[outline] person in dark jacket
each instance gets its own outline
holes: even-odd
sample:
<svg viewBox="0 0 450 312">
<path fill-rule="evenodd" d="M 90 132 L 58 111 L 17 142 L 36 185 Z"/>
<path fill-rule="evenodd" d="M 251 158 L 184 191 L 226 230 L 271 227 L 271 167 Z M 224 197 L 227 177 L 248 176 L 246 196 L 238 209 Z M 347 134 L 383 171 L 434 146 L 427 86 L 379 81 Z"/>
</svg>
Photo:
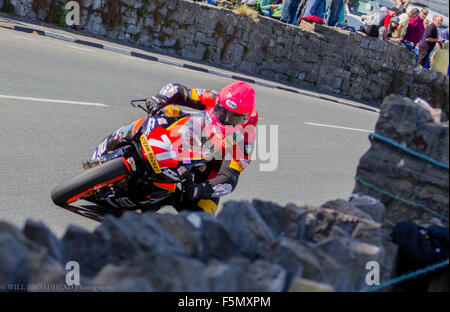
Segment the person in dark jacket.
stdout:
<svg viewBox="0 0 450 312">
<path fill-rule="evenodd" d="M 438 29 L 442 24 L 443 20 L 443 16 L 435 15 L 433 19 L 432 23 L 429 24 L 425 30 L 422 38 L 419 44 L 419 49 L 418 64 L 423 67 L 425 67 L 431 53 L 435 47 L 437 42 L 441 40 L 441 37 L 438 36 Z"/>
</svg>

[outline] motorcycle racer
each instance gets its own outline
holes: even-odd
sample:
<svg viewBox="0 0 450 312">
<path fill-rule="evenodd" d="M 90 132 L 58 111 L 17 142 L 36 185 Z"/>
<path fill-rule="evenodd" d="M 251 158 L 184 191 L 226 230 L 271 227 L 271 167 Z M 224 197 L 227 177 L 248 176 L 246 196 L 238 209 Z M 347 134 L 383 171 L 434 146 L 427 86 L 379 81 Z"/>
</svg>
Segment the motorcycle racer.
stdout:
<svg viewBox="0 0 450 312">
<path fill-rule="evenodd" d="M 147 111 L 154 116 L 162 116 L 172 118 L 180 118 L 187 115 L 180 108 L 174 105 L 179 105 L 206 112 L 203 130 L 207 133 L 207 139 L 217 135 L 222 139 L 223 150 L 220 156 L 210 160 L 203 169 L 194 176 L 194 180 L 184 185 L 184 193 L 181 201 L 176 201 L 169 203 L 177 209 L 203 210 L 215 216 L 220 197 L 230 194 L 236 188 L 240 173 L 250 164 L 255 138 L 255 130 L 258 120 L 258 113 L 255 107 L 255 91 L 247 82 L 238 81 L 227 85 L 219 91 L 195 88 L 190 89 L 181 84 L 171 83 L 166 85 L 155 95 L 146 100 Z M 118 130 L 105 139 L 99 146 L 92 157 L 90 162 L 84 161 L 82 166 L 87 167 L 102 155 L 116 148 L 132 138 L 139 123 L 137 121 Z M 227 155 L 231 157 L 223 157 Z"/>
</svg>

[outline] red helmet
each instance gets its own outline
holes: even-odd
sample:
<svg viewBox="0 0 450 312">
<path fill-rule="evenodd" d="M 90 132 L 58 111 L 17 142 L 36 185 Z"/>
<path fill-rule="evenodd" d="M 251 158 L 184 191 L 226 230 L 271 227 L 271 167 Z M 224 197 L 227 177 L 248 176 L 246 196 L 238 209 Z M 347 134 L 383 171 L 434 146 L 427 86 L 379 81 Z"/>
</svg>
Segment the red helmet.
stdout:
<svg viewBox="0 0 450 312">
<path fill-rule="evenodd" d="M 255 106 L 255 90 L 246 82 L 239 81 L 230 84 L 221 89 L 217 95 L 214 109 L 214 113 L 212 117 L 224 126 L 232 126 L 234 127 L 245 124 L 250 118 Z"/>
</svg>

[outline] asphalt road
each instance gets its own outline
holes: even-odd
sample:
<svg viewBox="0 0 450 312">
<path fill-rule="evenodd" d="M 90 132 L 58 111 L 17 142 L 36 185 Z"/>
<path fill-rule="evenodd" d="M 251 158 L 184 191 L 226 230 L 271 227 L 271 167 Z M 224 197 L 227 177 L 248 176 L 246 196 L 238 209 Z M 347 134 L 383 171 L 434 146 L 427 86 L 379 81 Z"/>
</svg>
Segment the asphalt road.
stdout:
<svg viewBox="0 0 450 312">
<path fill-rule="evenodd" d="M 121 126 L 141 117 L 142 112 L 129 106 L 130 99 L 142 98 L 155 94 L 166 82 L 179 82 L 188 86 L 219 89 L 231 81 L 230 79 L 154 62 L 147 61 L 104 50 L 80 46 L 51 38 L 17 32 L 0 28 L 0 188 L 0 219 L 21 227 L 27 218 L 44 221 L 57 235 L 62 235 L 69 224 L 75 224 L 91 230 L 99 224 L 60 208 L 51 202 L 50 193 L 56 184 L 80 172 L 82 159 L 89 158 L 97 144 L 107 135 Z M 262 161 L 258 159 L 242 174 L 236 191 L 221 201 L 259 198 L 285 204 L 291 202 L 319 205 L 330 199 L 349 197 L 354 185 L 353 179 L 359 158 L 369 148 L 368 131 L 373 130 L 378 113 L 358 109 L 315 98 L 266 87 L 254 86 L 261 125 L 278 125 L 278 165 L 274 171 L 260 171 Z M 84 103 L 71 103 L 66 101 L 88 102 Z"/>
</svg>

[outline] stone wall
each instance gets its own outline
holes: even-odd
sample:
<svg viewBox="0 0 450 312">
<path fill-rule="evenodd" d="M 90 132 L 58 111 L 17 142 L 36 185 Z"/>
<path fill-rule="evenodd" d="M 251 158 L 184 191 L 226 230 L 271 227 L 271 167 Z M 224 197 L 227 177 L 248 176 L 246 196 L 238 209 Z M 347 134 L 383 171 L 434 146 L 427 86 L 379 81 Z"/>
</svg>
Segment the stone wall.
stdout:
<svg viewBox="0 0 450 312">
<path fill-rule="evenodd" d="M 298 27 L 282 23 L 262 16 L 256 17 L 241 16 L 228 9 L 182 0 L 79 0 L 82 7 L 81 25 L 76 29 L 111 39 L 129 42 L 140 46 L 152 48 L 184 58 L 216 65 L 278 81 L 282 81 L 305 87 L 316 87 L 330 92 L 355 98 L 378 102 L 388 94 L 395 93 L 414 98 L 419 95 L 437 105 L 448 103 L 448 80 L 440 73 L 417 68 L 414 53 L 399 45 L 354 33 L 337 28 L 304 22 Z M 61 7 L 67 0 L 8 0 L 15 8 L 15 13 L 21 16 L 53 23 L 61 24 Z"/>
<path fill-rule="evenodd" d="M 251 202 L 227 202 L 216 218 L 204 212 L 183 212 L 177 215 L 148 212 L 142 215 L 128 212 L 119 218 L 108 216 L 92 233 L 75 226 L 70 226 L 62 238 L 58 240 L 44 224 L 28 220 L 23 230 L 0 221 L 0 286 L 15 285 L 23 290 L 34 291 L 56 290 L 69 291 L 77 288 L 68 288 L 65 283 L 65 264 L 69 261 L 78 261 L 80 270 L 80 283 L 82 287 L 110 291 L 245 291 L 250 292 L 273 291 L 358 291 L 366 288 L 366 262 L 377 261 L 382 269 L 380 278 L 383 283 L 393 277 L 396 268 L 397 246 L 389 240 L 389 233 L 371 216 L 358 208 L 367 209 L 373 206 L 373 200 L 361 197 L 351 202 L 341 200 L 328 202 L 322 207 L 279 206 L 273 203 L 255 200 Z M 377 212 L 383 215 L 384 207 L 378 201 Z"/>
<path fill-rule="evenodd" d="M 371 147 L 361 158 L 358 166 L 356 175 L 358 179 L 355 186 L 354 193 L 362 193 L 378 199 L 386 206 L 386 218 L 392 222 L 409 221 L 413 222 L 430 221 L 436 218 L 448 227 L 449 207 L 449 122 L 441 122 L 441 112 L 430 108 L 427 104 L 420 101 L 415 102 L 407 98 L 392 95 L 385 99 L 381 107 L 380 115 L 375 128 L 377 134 L 387 138 L 415 152 L 420 153 L 448 167 L 438 166 L 392 145 L 375 138 L 371 139 Z M 391 194 L 383 193 L 381 189 Z"/>
</svg>

